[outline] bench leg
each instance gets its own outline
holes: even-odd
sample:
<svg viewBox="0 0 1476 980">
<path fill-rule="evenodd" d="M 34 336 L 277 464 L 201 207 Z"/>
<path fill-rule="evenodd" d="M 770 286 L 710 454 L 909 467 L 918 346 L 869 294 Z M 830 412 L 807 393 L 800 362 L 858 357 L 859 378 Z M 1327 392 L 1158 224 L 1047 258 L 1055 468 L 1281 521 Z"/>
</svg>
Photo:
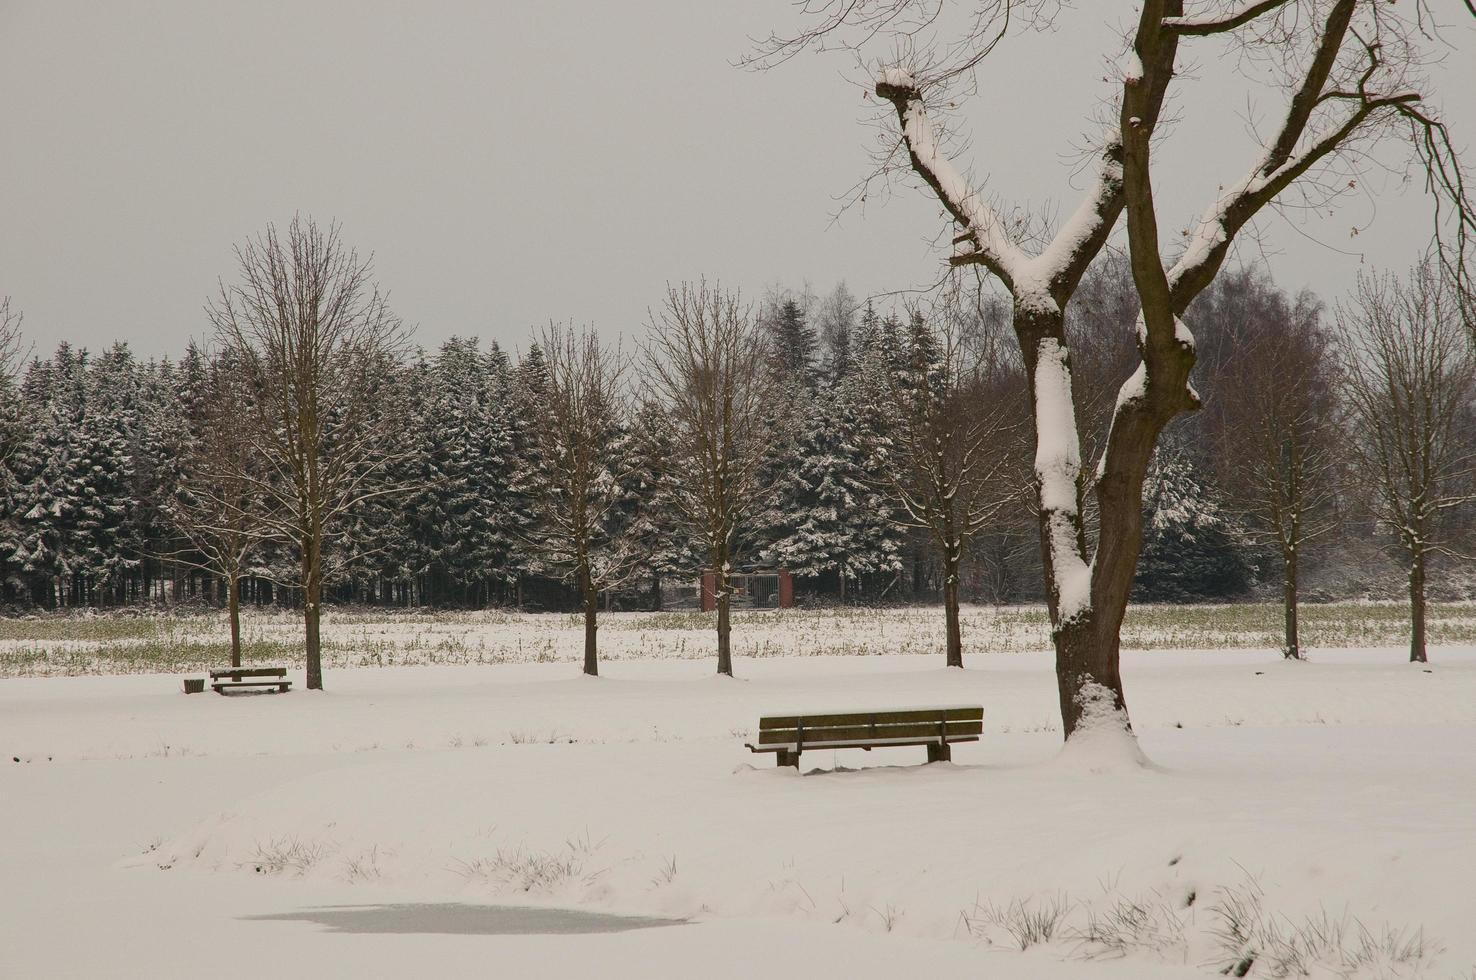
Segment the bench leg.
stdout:
<svg viewBox="0 0 1476 980">
<path fill-rule="evenodd" d="M 932 763 L 940 761 L 951 761 L 951 748 L 948 743 L 944 742 L 934 743 L 926 745 L 928 759 L 928 763 Z"/>
<path fill-rule="evenodd" d="M 780 750 L 776 754 L 776 762 L 779 767 L 790 766 L 799 769 L 799 762 L 800 752 L 796 751 Z"/>
</svg>

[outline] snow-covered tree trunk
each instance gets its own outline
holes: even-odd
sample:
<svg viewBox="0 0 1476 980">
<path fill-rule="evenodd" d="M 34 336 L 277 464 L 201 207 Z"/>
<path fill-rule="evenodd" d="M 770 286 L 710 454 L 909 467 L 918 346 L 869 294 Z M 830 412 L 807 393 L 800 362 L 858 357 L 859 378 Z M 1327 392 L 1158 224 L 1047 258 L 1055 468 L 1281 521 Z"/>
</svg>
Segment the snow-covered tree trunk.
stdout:
<svg viewBox="0 0 1476 980">
<path fill-rule="evenodd" d="M 1061 311 L 1032 300 L 1015 302 L 1015 329 L 1025 352 L 1036 431 L 1035 471 L 1042 550 L 1057 659 L 1058 696 L 1067 737 L 1076 730 L 1089 706 L 1100 714 L 1109 707 L 1119 713 L 1124 730 L 1129 726 L 1119 666 L 1119 633 L 1131 591 L 1142 540 L 1142 486 L 1159 433 L 1181 404 L 1171 398 L 1151 399 L 1141 371 L 1124 385 L 1095 487 L 1100 523 L 1096 559 L 1089 558 L 1081 503 L 1084 486 L 1070 362 L 1064 343 L 1064 318 Z M 1174 364 L 1183 386 L 1192 362 L 1192 347 Z"/>
</svg>

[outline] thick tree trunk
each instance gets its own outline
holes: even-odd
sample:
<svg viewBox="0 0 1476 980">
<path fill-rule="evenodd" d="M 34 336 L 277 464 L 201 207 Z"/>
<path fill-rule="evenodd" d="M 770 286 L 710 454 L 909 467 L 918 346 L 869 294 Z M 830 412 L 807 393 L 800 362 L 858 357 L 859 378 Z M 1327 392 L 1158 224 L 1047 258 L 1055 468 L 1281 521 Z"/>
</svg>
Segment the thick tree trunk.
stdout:
<svg viewBox="0 0 1476 980">
<path fill-rule="evenodd" d="M 661 576 L 658 574 L 652 574 L 652 610 L 658 612 L 662 610 L 663 602 Z"/>
<path fill-rule="evenodd" d="M 1142 545 L 1142 484 L 1161 431 L 1178 414 L 1199 407 L 1188 381 L 1195 359 L 1193 342 L 1179 327 L 1175 302 L 1162 263 L 1148 166 L 1151 137 L 1174 61 L 1178 35 L 1159 29 L 1163 17 L 1182 14 L 1182 0 L 1160 0 L 1143 4 L 1135 49 L 1140 64 L 1151 68 L 1152 84 L 1126 84 L 1121 110 L 1123 196 L 1134 281 L 1141 303 L 1139 334 L 1140 369 L 1122 386 L 1096 476 L 1089 481 L 1082 467 L 1069 357 L 1065 356 L 1064 307 L 1068 297 L 1057 293 L 1047 305 L 1039 295 L 1017 295 L 1014 310 L 1015 326 L 1029 373 L 1037 436 L 1036 474 L 1039 482 L 1041 531 L 1057 657 L 1058 686 L 1066 738 L 1070 739 L 1088 716 L 1131 729 L 1120 674 L 1120 633 Z M 1100 518 L 1096 554 L 1088 554 L 1081 503 L 1088 482 L 1094 491 Z"/>
<path fill-rule="evenodd" d="M 1110 706 L 1121 714 L 1124 725 L 1129 723 L 1119 666 L 1119 641 L 1116 628 L 1106 628 L 1103 623 L 1111 621 L 1101 610 L 1094 610 L 1087 615 L 1055 629 L 1053 635 L 1057 658 L 1058 695 L 1065 736 L 1069 738 L 1079 727 L 1089 705 L 1099 708 Z M 1099 704 L 1104 697 L 1109 699 L 1109 705 Z"/>
<path fill-rule="evenodd" d="M 241 652 L 240 599 L 240 581 L 239 576 L 232 574 L 227 576 L 227 601 L 231 640 L 231 667 L 238 668 L 242 667 Z"/>
<path fill-rule="evenodd" d="M 1410 646 L 1410 662 L 1427 663 L 1426 606 L 1425 588 L 1426 582 L 1426 556 L 1422 550 L 1416 550 L 1412 556 L 1409 577 L 1409 588 L 1411 623 Z"/>
<path fill-rule="evenodd" d="M 952 552 L 945 552 L 944 587 L 944 595 L 946 626 L 946 666 L 963 668 L 959 603 L 959 556 Z"/>
<path fill-rule="evenodd" d="M 1298 614 L 1298 561 L 1294 545 L 1284 549 L 1283 555 L 1284 565 L 1284 608 L 1285 626 L 1283 652 L 1284 658 L 1298 660 L 1302 659 L 1299 643 Z"/>
<path fill-rule="evenodd" d="M 1042 411 L 1075 411 L 1074 398 L 1066 405 L 1041 400 L 1038 370 L 1043 342 L 1064 345 L 1064 317 L 1060 311 L 1016 302 L 1013 313 L 1014 325 L 1025 360 L 1035 424 L 1039 531 L 1056 666 L 1059 702 L 1066 739 L 1078 729 L 1087 702 L 1097 704 L 1106 696 L 1128 721 L 1118 662 L 1118 636 L 1141 545 L 1141 484 L 1157 433 L 1137 431 L 1132 453 L 1121 453 L 1118 462 L 1139 463 L 1136 467 L 1118 465 L 1104 475 L 1097 488 L 1101 517 L 1100 539 L 1095 562 L 1089 560 L 1081 508 L 1080 445 L 1072 418 L 1043 417 Z M 1079 578 L 1090 567 L 1090 593 L 1085 603 L 1075 591 L 1084 587 Z M 1071 563 L 1077 582 L 1063 582 L 1059 562 Z M 1057 394 L 1069 397 L 1070 359 L 1063 362 L 1067 391 Z M 1058 472 L 1061 465 L 1075 465 L 1076 474 Z M 1064 477 L 1072 481 L 1065 493 L 1059 484 Z M 1057 431 L 1052 426 L 1071 426 L 1070 431 Z M 1063 610 L 1063 596 L 1074 605 Z"/>
</svg>

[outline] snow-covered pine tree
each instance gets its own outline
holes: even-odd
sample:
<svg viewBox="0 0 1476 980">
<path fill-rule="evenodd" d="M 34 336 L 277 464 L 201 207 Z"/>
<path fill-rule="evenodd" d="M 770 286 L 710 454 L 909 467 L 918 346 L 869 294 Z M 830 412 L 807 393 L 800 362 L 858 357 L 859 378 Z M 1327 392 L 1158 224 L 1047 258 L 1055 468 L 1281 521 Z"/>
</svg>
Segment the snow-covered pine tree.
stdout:
<svg viewBox="0 0 1476 980">
<path fill-rule="evenodd" d="M 778 303 L 763 319 L 771 361 L 776 376 L 782 384 L 797 389 L 810 390 L 817 380 L 815 360 L 818 344 L 816 330 L 808 322 L 806 311 L 797 299 L 790 297 Z"/>
<path fill-rule="evenodd" d="M 815 578 L 834 574 L 843 599 L 866 574 L 900 570 L 901 533 L 887 520 L 889 505 L 878 488 L 875 472 L 879 464 L 877 417 L 865 402 L 863 385 L 849 378 L 841 384 L 824 390 L 812 401 L 790 465 L 783 469 L 775 496 L 776 508 L 784 524 L 784 532 L 765 549 L 765 559 L 800 576 Z"/>
<path fill-rule="evenodd" d="M 20 445 L 9 463 L 14 483 L 12 520 L 7 543 L 12 588 L 27 593 L 30 602 L 50 608 L 66 604 L 70 565 L 66 554 L 71 542 L 71 502 L 65 491 L 81 409 L 81 389 L 76 377 L 81 357 L 64 342 L 50 358 L 33 362 L 22 384 L 22 397 L 27 406 L 32 425 L 30 436 Z"/>
<path fill-rule="evenodd" d="M 137 421 L 132 357 L 121 344 L 103 356 L 95 368 L 87 354 L 62 344 L 48 364 L 36 364 L 28 375 L 25 396 L 36 409 L 34 435 L 17 455 L 16 472 L 19 483 L 15 545 L 11 556 L 30 586 L 34 600 L 46 605 L 79 605 L 110 600 L 105 592 L 137 558 L 124 554 L 122 532 L 129 510 L 132 461 L 129 451 L 130 435 Z"/>
<path fill-rule="evenodd" d="M 518 606 L 523 604 L 525 579 L 547 575 L 545 563 L 525 543 L 538 532 L 540 521 L 540 502 L 550 491 L 550 463 L 537 435 L 536 421 L 544 410 L 549 388 L 548 366 L 542 348 L 535 342 L 513 370 L 507 392 L 505 414 L 514 463 L 511 469 L 506 507 L 503 516 L 512 544 L 508 556 L 507 571 L 515 587 Z"/>
<path fill-rule="evenodd" d="M 494 340 L 483 360 L 484 389 L 486 394 L 480 492 L 486 505 L 486 518 L 475 554 L 488 591 L 489 602 L 494 596 L 505 599 L 508 589 L 516 585 L 518 572 L 514 565 L 514 556 L 518 548 L 514 531 L 525 519 L 521 501 L 515 492 L 520 463 L 517 442 L 518 434 L 513 369 L 507 353 Z"/>
<path fill-rule="evenodd" d="M 129 517 L 136 509 L 133 495 L 140 402 L 138 365 L 126 345 L 119 343 L 94 360 L 85 375 L 84 405 L 81 434 L 85 463 L 76 474 L 81 505 L 78 513 L 84 588 L 90 602 L 110 605 L 121 600 L 120 590 L 126 576 L 141 561 L 141 553 L 129 549 Z"/>
<path fill-rule="evenodd" d="M 652 609 L 662 609 L 663 580 L 675 575 L 697 576 L 703 564 L 699 549 L 681 515 L 679 496 L 682 490 L 669 465 L 676 447 L 671 422 L 659 404 L 645 400 L 632 415 L 629 446 L 631 457 L 626 472 L 626 506 L 632 526 L 631 532 L 638 554 L 638 565 L 650 581 Z"/>
<path fill-rule="evenodd" d="M 421 353 L 412 362 L 387 374 L 378 396 L 385 410 L 397 420 L 382 435 L 389 460 L 371 478 L 377 486 L 401 488 L 394 494 L 368 495 L 354 504 L 339 550 L 346 577 L 340 588 L 351 582 L 360 598 L 391 605 L 421 605 L 441 602 L 444 576 L 437 576 L 433 567 L 433 528 L 438 512 L 438 475 L 435 469 L 430 406 L 436 389 L 433 372 Z"/>
<path fill-rule="evenodd" d="M 179 403 L 179 369 L 167 360 L 146 363 L 139 373 L 137 390 L 138 404 L 136 424 L 130 434 L 129 452 L 133 464 L 128 496 L 128 512 L 124 528 L 125 550 L 136 561 L 119 601 L 135 602 L 149 599 L 154 593 L 154 584 L 162 579 L 165 559 L 177 546 L 177 535 L 165 504 L 181 482 L 181 465 L 190 437 L 187 418 Z"/>
<path fill-rule="evenodd" d="M 443 346 L 435 362 L 426 422 L 432 447 L 432 485 L 426 491 L 433 500 L 430 540 L 437 573 L 456 589 L 456 602 L 471 606 L 485 605 L 505 581 L 508 554 L 506 502 L 511 435 L 498 402 L 506 385 L 505 368 L 490 370 L 476 340 L 454 339 Z M 496 348 L 488 357 L 501 361 L 501 353 Z"/>
<path fill-rule="evenodd" d="M 1135 599 L 1152 601 L 1178 601 L 1231 598 L 1243 594 L 1252 583 L 1254 572 L 1244 532 L 1235 517 L 1223 507 L 1218 494 L 1200 468 L 1184 451 L 1162 446 L 1155 453 L 1144 486 L 1144 529 L 1142 550 L 1135 579 Z"/>
</svg>

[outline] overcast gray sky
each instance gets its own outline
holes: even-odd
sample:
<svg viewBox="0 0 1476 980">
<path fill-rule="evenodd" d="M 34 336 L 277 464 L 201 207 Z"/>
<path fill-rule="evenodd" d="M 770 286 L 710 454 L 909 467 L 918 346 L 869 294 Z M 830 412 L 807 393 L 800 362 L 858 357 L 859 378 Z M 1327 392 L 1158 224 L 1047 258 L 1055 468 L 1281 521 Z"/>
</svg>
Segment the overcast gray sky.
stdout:
<svg viewBox="0 0 1476 980">
<path fill-rule="evenodd" d="M 667 282 L 708 274 L 757 296 L 771 283 L 827 289 L 843 278 L 859 296 L 928 284 L 940 271 L 938 207 L 907 187 L 832 222 L 841 197 L 870 170 L 864 93 L 847 61 L 807 56 L 765 74 L 731 67 L 753 35 L 796 23 L 788 0 L 597 2 L 277 2 L 0 0 L 0 287 L 26 315 L 27 338 L 43 352 L 62 339 L 94 348 L 124 338 L 142 355 L 177 354 L 189 337 L 205 335 L 201 306 L 219 277 L 233 273 L 232 244 L 298 211 L 341 221 L 347 240 L 375 256 L 378 277 L 427 347 L 453 334 L 476 334 L 522 348 L 531 327 L 552 319 L 592 322 L 608 333 L 638 331 Z M 1132 15 L 1132 4 L 1090 0 L 1065 16 L 1063 32 L 1004 48 L 983 76 L 987 93 L 969 104 L 970 162 L 996 193 L 1040 206 L 1074 207 L 1078 187 L 1069 154 L 1104 92 L 1102 55 L 1113 47 L 1111 25 Z M 1428 238 L 1428 207 L 1417 191 L 1385 178 L 1343 212 L 1294 227 L 1277 218 L 1264 223 L 1278 279 L 1334 297 L 1349 286 L 1361 263 L 1407 265 Z M 1264 93 L 1218 85 L 1215 52 L 1207 52 L 1199 81 L 1186 80 L 1183 119 L 1160 154 L 1165 220 L 1184 225 L 1251 161 L 1246 111 L 1276 106 Z M 1459 145 L 1476 147 L 1476 28 L 1454 0 L 1435 0 L 1450 10 L 1452 51 L 1439 74 L 1446 111 Z"/>
</svg>

